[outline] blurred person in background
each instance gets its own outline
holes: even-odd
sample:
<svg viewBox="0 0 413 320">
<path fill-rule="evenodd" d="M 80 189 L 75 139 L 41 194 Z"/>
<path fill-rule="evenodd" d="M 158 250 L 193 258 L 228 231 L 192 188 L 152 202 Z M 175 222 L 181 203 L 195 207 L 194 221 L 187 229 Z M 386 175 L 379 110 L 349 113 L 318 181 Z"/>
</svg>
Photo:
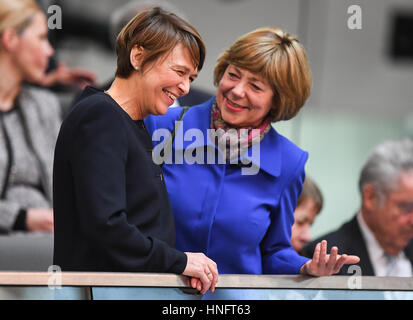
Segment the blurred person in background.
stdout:
<svg viewBox="0 0 413 320">
<path fill-rule="evenodd" d="M 386 141 L 376 146 L 372 151 L 361 171 L 359 181 L 359 189 L 361 197 L 361 208 L 352 219 L 344 224 L 337 230 L 327 234 L 314 241 L 304 248 L 304 253 L 308 256 L 312 255 L 315 245 L 319 239 L 326 239 L 330 245 L 336 245 L 346 252 L 360 257 L 359 265 L 363 276 L 395 276 L 412 277 L 413 248 L 413 141 L 409 139 Z M 341 274 L 346 275 L 348 269 L 343 267 Z"/>
<path fill-rule="evenodd" d="M 96 76 L 94 72 L 80 68 L 71 68 L 67 66 L 64 62 L 60 62 L 55 58 L 52 57 L 49 63 L 49 67 L 45 75 L 38 84 L 42 86 L 47 87 L 55 91 L 66 90 L 70 90 L 76 92 L 83 89 L 89 85 L 95 85 L 96 80 Z"/>
<path fill-rule="evenodd" d="M 176 99 L 187 93 L 192 82 L 202 68 L 205 57 L 205 46 L 198 32 L 188 23 L 174 14 L 157 7 L 144 9 L 127 23 L 117 37 L 116 49 L 118 60 L 115 80 L 106 92 L 88 86 L 78 103 L 71 110 L 63 122 L 56 145 L 54 167 L 54 211 L 55 217 L 54 262 L 65 271 L 167 272 L 192 276 L 191 284 L 203 293 L 209 289 L 213 291 L 218 279 L 216 263 L 201 253 L 184 252 L 174 249 L 175 231 L 172 212 L 161 169 L 152 160 L 152 143 L 143 121 L 148 114 L 164 114 Z"/>
<path fill-rule="evenodd" d="M 50 57 L 47 69 L 43 78 L 37 80 L 35 84 L 46 87 L 54 91 L 72 91 L 75 93 L 80 90 L 82 90 L 88 85 L 94 85 L 96 81 L 96 76 L 94 72 L 81 68 L 73 68 L 69 67 L 63 62 L 59 61 L 56 54 Z M 46 13 L 50 4 L 51 6 L 53 1 L 43 0 L 36 0 L 40 8 Z M 50 36 L 54 32 L 49 33 L 49 39 L 53 47 L 53 40 L 55 38 Z"/>
<path fill-rule="evenodd" d="M 26 83 L 39 83 L 43 81 L 48 62 L 54 51 L 47 39 L 48 28 L 45 14 L 34 0 L 0 0 L 0 69 L 2 73 L 0 81 L 0 230 L 4 232 L 10 232 L 19 230 L 53 232 L 52 189 L 52 174 L 53 152 L 61 120 L 59 103 L 56 97 L 47 90 L 25 84 Z"/>
<path fill-rule="evenodd" d="M 302 253 L 303 247 L 311 241 L 311 227 L 313 224 L 315 219 L 322 209 L 323 207 L 323 197 L 321 191 L 314 181 L 307 175 L 303 184 L 302 192 L 297 201 L 297 206 L 294 212 L 294 223 L 292 227 L 291 245 L 298 253 Z"/>
<path fill-rule="evenodd" d="M 337 254 L 337 248 L 333 248 L 328 255 L 325 241 L 319 244 L 313 258 L 309 259 L 299 255 L 291 246 L 291 230 L 297 201 L 305 175 L 304 167 L 308 157 L 307 153 L 276 132 L 270 123 L 293 118 L 303 106 L 311 91 L 311 74 L 304 48 L 295 37 L 275 27 L 263 27 L 252 31 L 240 37 L 219 57 L 214 72 L 214 83 L 217 87 L 216 96 L 202 104 L 189 108 L 182 119 L 180 137 L 188 130 L 202 131 L 203 137 L 194 141 L 181 141 L 172 145 L 171 160 L 164 163 L 162 167 L 175 218 L 177 234 L 177 248 L 184 251 L 202 251 L 216 262 L 220 273 L 239 274 L 301 274 L 317 276 L 336 274 L 344 264 L 358 262 L 358 257 Z M 173 130 L 176 121 L 180 116 L 183 108 L 170 108 L 165 116 L 149 116 L 144 120 L 151 135 L 159 129 Z M 188 155 L 201 155 L 201 162 L 179 158 L 175 163 L 174 155 L 184 153 Z M 244 161 L 251 148 L 259 144 L 259 155 Z M 245 166 L 257 170 L 252 174 L 244 174 Z M 153 141 L 157 148 L 160 141 Z"/>
</svg>

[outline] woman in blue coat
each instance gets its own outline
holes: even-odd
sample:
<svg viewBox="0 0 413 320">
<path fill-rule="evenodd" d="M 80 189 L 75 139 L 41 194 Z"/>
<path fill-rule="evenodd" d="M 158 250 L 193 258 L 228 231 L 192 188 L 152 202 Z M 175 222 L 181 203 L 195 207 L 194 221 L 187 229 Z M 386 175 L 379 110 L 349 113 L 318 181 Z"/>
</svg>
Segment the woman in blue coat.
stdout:
<svg viewBox="0 0 413 320">
<path fill-rule="evenodd" d="M 182 108 L 172 108 L 163 116 L 149 116 L 145 121 L 155 146 L 154 161 L 164 160 L 163 171 L 176 223 L 177 248 L 184 251 L 201 251 L 216 262 L 220 273 L 243 274 L 287 274 L 330 275 L 339 271 L 343 264 L 358 262 L 358 257 L 338 254 L 338 249 L 334 248 L 327 254 L 325 241 L 319 244 L 312 260 L 299 256 L 291 246 L 290 241 L 295 209 L 305 175 L 304 167 L 309 155 L 273 129 L 270 123 L 293 118 L 304 104 L 310 93 L 311 85 L 311 75 L 304 49 L 296 38 L 277 28 L 267 27 L 252 31 L 239 39 L 219 57 L 214 73 L 214 82 L 217 87 L 217 96 L 202 104 L 189 108 L 177 126 L 172 146 L 168 144 L 167 133 L 174 130 L 176 121 L 181 117 Z"/>
</svg>

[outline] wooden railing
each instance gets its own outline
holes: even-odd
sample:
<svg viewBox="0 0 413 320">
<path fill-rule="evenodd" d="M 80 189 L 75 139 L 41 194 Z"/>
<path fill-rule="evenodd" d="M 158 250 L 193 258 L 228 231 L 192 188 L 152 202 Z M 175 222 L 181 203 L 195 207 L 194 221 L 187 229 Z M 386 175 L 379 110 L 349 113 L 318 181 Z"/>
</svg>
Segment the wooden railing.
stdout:
<svg viewBox="0 0 413 320">
<path fill-rule="evenodd" d="M 167 298 L 175 299 L 175 294 L 180 294 L 179 299 L 194 299 L 195 291 L 190 288 L 187 277 L 170 274 L 142 273 L 94 273 L 72 272 L 53 273 L 43 272 L 0 272 L 0 299 L 52 299 L 56 297 L 55 293 L 60 293 L 60 298 L 81 299 L 92 299 L 96 295 L 92 292 L 104 292 L 103 297 L 122 297 L 127 299 L 135 297 L 133 289 L 138 290 L 146 290 L 144 294 L 173 289 Z M 249 298 L 248 293 L 266 292 L 273 293 L 279 290 L 301 293 L 304 299 L 309 292 L 323 291 L 328 298 L 329 291 L 341 292 L 357 299 L 361 293 L 382 292 L 399 292 L 409 299 L 413 299 L 413 278 L 389 277 L 364 277 L 354 278 L 354 276 L 308 277 L 293 275 L 225 275 L 220 275 L 216 292 L 228 290 L 241 290 L 246 294 L 242 297 Z M 61 289 L 69 288 L 73 291 L 69 296 L 63 294 Z M 128 295 L 118 295 L 122 288 L 129 288 Z"/>
</svg>

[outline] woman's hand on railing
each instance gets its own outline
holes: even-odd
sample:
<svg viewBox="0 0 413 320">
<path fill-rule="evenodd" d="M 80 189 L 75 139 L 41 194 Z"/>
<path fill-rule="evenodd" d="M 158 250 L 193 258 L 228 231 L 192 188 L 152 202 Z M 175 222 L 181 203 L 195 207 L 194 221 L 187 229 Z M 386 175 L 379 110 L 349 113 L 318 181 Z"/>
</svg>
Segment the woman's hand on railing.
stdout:
<svg viewBox="0 0 413 320">
<path fill-rule="evenodd" d="M 216 263 L 202 253 L 197 253 L 185 252 L 188 258 L 187 265 L 183 273 L 183 275 L 192 277 L 190 283 L 192 287 L 199 290 L 201 294 L 205 294 L 208 289 L 213 292 L 218 281 L 218 271 Z"/>
<path fill-rule="evenodd" d="M 313 259 L 308 261 L 302 266 L 300 270 L 300 274 L 315 276 L 329 276 L 338 273 L 342 267 L 346 264 L 357 264 L 360 260 L 359 256 L 345 254 L 339 255 L 337 246 L 332 248 L 330 254 L 327 254 L 327 241 L 324 240 L 317 244 L 313 255 Z"/>
</svg>

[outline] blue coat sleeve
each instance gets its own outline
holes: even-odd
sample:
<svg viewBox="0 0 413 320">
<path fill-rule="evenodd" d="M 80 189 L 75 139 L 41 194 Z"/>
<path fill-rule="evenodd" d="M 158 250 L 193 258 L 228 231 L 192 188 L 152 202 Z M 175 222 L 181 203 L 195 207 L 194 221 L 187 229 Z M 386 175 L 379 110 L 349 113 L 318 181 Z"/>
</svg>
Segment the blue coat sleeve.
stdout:
<svg viewBox="0 0 413 320">
<path fill-rule="evenodd" d="M 151 115 L 147 116 L 144 120 L 145 125 L 147 130 L 151 137 L 154 147 L 163 141 L 163 139 L 158 139 L 158 136 L 166 136 L 161 133 L 157 136 L 157 131 L 166 129 L 170 134 L 174 128 L 175 122 L 179 117 L 182 111 L 182 107 L 173 107 L 168 109 L 167 113 L 164 115 L 157 115 L 159 116 Z"/>
<path fill-rule="evenodd" d="M 263 274 L 298 274 L 301 266 L 310 259 L 301 256 L 291 247 L 291 229 L 294 222 L 294 213 L 299 195 L 301 194 L 302 186 L 305 176 L 304 165 L 309 155 L 304 151 L 301 157 L 296 168 L 293 173 L 293 177 L 289 179 L 279 200 L 279 207 L 274 209 L 271 213 L 271 224 L 261 244 L 261 248 L 263 255 Z"/>
</svg>

